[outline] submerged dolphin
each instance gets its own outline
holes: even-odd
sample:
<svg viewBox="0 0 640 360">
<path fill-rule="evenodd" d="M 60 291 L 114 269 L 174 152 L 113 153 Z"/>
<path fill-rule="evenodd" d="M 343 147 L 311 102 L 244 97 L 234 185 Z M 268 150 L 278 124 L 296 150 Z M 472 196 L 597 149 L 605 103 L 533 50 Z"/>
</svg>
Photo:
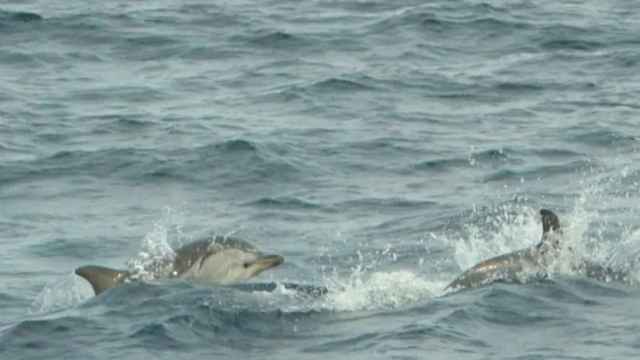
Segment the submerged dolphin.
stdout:
<svg viewBox="0 0 640 360">
<path fill-rule="evenodd" d="M 522 282 L 523 278 L 530 274 L 546 277 L 549 267 L 561 252 L 560 243 L 562 232 L 557 215 L 546 209 L 541 209 L 540 213 L 542 220 L 543 231 L 540 243 L 534 246 L 498 256 L 481 262 L 466 271 L 448 285 L 445 290 L 477 287 L 491 283 L 495 281 Z M 634 280 L 626 273 L 586 260 L 582 260 L 571 265 L 571 270 L 597 280 L 606 282 L 615 281 L 629 282 Z"/>
<path fill-rule="evenodd" d="M 161 270 L 154 274 L 156 278 L 179 278 L 199 282 L 213 284 L 226 284 L 251 278 L 259 274 L 263 271 L 278 266 L 284 262 L 284 257 L 277 255 L 263 255 L 249 243 L 235 238 L 218 236 L 214 238 L 196 241 L 181 247 L 175 251 L 175 256 L 172 260 L 161 266 Z M 90 265 L 77 268 L 74 272 L 88 281 L 97 295 L 106 290 L 135 279 L 135 274 L 129 271 L 112 269 L 100 266 Z"/>
</svg>

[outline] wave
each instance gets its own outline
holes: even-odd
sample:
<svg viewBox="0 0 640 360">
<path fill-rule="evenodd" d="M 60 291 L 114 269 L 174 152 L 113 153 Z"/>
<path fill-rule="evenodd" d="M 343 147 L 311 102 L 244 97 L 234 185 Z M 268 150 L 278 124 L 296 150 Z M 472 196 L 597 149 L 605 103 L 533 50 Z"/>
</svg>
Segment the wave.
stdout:
<svg viewBox="0 0 640 360">
<path fill-rule="evenodd" d="M 262 101 L 284 101 L 289 102 L 293 100 L 299 100 L 309 102 L 318 102 L 314 100 L 316 96 L 325 95 L 333 95 L 338 93 L 342 93 L 355 96 L 360 92 L 373 91 L 377 90 L 377 86 L 372 84 L 376 82 L 374 79 L 367 77 L 361 77 L 355 76 L 357 79 L 346 77 L 332 77 L 325 79 L 312 82 L 308 82 L 300 84 L 288 85 L 275 89 L 261 95 Z"/>
<path fill-rule="evenodd" d="M 180 4 L 177 13 L 181 15 L 180 17 L 176 16 L 168 17 L 163 10 L 157 14 L 151 12 L 152 21 L 165 23 L 174 26 L 177 24 L 184 26 L 190 26 L 207 27 L 227 29 L 233 26 L 249 26 L 254 22 L 254 18 L 245 12 L 235 12 L 233 7 L 208 3 L 201 4 L 196 3 L 192 4 Z M 185 24 L 184 20 L 182 16 L 187 16 L 189 21 Z"/>
<path fill-rule="evenodd" d="M 276 198 L 261 198 L 255 201 L 248 203 L 247 205 L 263 208 L 279 209 L 298 210 L 320 209 L 322 206 L 317 204 L 293 197 L 280 197 Z"/>
<path fill-rule="evenodd" d="M 309 46 L 313 43 L 308 38 L 281 31 L 273 31 L 265 33 L 259 32 L 252 36 L 244 36 L 237 38 L 243 42 L 247 42 L 253 45 L 266 48 L 279 49 L 297 49 L 301 47 Z"/>
<path fill-rule="evenodd" d="M 338 209 L 344 209 L 361 208 L 370 211 L 377 211 L 397 209 L 421 209 L 434 207 L 438 203 L 433 201 L 423 200 L 412 200 L 400 198 L 362 198 L 360 199 L 351 200 L 335 203 L 334 206 Z"/>
<path fill-rule="evenodd" d="M 26 53 L 16 49 L 5 49 L 0 50 L 0 63 L 9 66 L 21 68 L 29 68 L 40 67 L 44 66 L 46 62 L 44 58 L 40 54 L 34 53 Z M 45 58 L 50 56 L 48 53 Z"/>
<path fill-rule="evenodd" d="M 95 258 L 95 254 L 102 250 L 101 246 L 93 242 L 88 242 L 84 239 L 79 239 L 75 241 L 69 239 L 56 238 L 49 240 L 45 240 L 36 244 L 31 245 L 27 247 L 29 252 L 34 255 L 44 258 L 61 257 L 66 258 L 81 259 L 85 260 Z"/>
<path fill-rule="evenodd" d="M 534 92 L 540 92 L 548 89 L 549 85 L 543 85 L 534 83 L 514 82 L 501 82 L 494 85 L 493 88 L 497 91 L 503 91 L 511 93 Z"/>
<path fill-rule="evenodd" d="M 0 331 L 0 347 L 4 354 L 18 358 L 36 358 L 42 356 L 49 358 L 56 358 L 67 357 L 69 353 L 69 348 L 63 344 L 68 344 L 68 340 L 72 337 L 76 348 L 83 348 L 84 356 L 96 347 L 101 335 L 104 335 L 109 324 L 103 320 L 93 318 L 89 319 L 81 314 L 73 315 L 63 315 L 25 320 L 15 323 Z"/>
<path fill-rule="evenodd" d="M 156 32 L 137 17 L 122 13 L 79 13 L 59 15 L 54 15 L 43 19 L 40 15 L 28 13 L 0 13 L 0 27 L 8 27 L 7 22 L 9 21 L 14 32 L 20 31 L 29 32 L 34 31 L 19 24 L 25 22 L 38 24 L 38 31 L 44 33 L 57 48 L 55 52 L 28 53 L 29 57 L 47 64 L 54 60 L 62 64 L 70 60 L 94 62 L 102 62 L 105 58 L 134 61 L 170 58 L 189 44 L 180 37 L 170 32 L 160 33 Z M 88 52 L 77 50 L 77 45 L 91 46 L 92 51 Z M 108 49 L 106 54 L 101 50 Z"/>
<path fill-rule="evenodd" d="M 83 175 L 103 177 L 109 177 L 128 168 L 132 168 L 146 157 L 151 155 L 144 151 L 132 149 L 107 149 L 92 151 L 77 150 L 71 151 L 61 151 L 49 156 L 30 161 L 9 163 L 0 167 L 3 171 L 0 177 L 0 183 L 5 183 L 51 177 L 70 175 Z"/>
<path fill-rule="evenodd" d="M 412 169 L 423 171 L 428 171 L 443 172 L 465 167 L 491 167 L 521 164 L 525 162 L 526 152 L 516 150 L 509 148 L 497 148 L 471 152 L 465 157 L 460 157 L 442 158 L 424 161 L 412 165 Z"/>
<path fill-rule="evenodd" d="M 77 175 L 105 178 L 113 177 L 134 181 L 145 179 L 151 181 L 204 181 L 215 177 L 228 178 L 247 177 L 252 180 L 276 177 L 285 177 L 299 172 L 298 166 L 302 166 L 285 156 L 289 150 L 277 144 L 262 146 L 246 140 L 237 139 L 191 148 L 181 148 L 159 152 L 153 149 L 129 148 L 111 148 L 95 150 L 70 150 L 62 151 L 31 161 L 17 161 L 0 164 L 0 183 L 8 183 L 50 177 Z"/>
<path fill-rule="evenodd" d="M 416 151 L 416 147 L 413 142 L 404 138 L 388 137 L 379 137 L 358 141 L 348 143 L 348 149 L 340 150 L 335 151 L 353 151 L 350 149 L 355 149 L 367 152 L 376 151 L 385 151 L 385 153 L 391 151 L 397 151 L 409 153 Z"/>
<path fill-rule="evenodd" d="M 545 41 L 540 44 L 540 47 L 545 50 L 566 50 L 589 51 L 594 51 L 599 49 L 605 46 L 605 44 L 599 42 L 586 40 L 572 39 L 559 39 L 557 40 L 553 40 Z"/>
<path fill-rule="evenodd" d="M 338 92 L 343 91 L 350 92 L 357 91 L 374 90 L 375 87 L 364 84 L 364 83 L 353 80 L 337 78 L 331 78 L 317 82 L 310 86 L 306 87 L 307 91 L 324 93 L 325 92 Z"/>
<path fill-rule="evenodd" d="M 452 158 L 448 159 L 437 159 L 425 161 L 415 164 L 412 167 L 413 169 L 423 171 L 448 171 L 457 168 L 470 166 L 469 159 L 463 158 Z"/>
<path fill-rule="evenodd" d="M 98 123 L 94 133 L 105 132 L 113 132 L 117 133 L 121 132 L 136 131 L 152 128 L 158 125 L 156 121 L 148 120 L 143 114 L 106 114 L 104 115 L 99 115 L 86 117 L 88 121 Z"/>
<path fill-rule="evenodd" d="M 109 86 L 79 91 L 71 91 L 67 94 L 68 98 L 73 99 L 77 102 L 81 102 L 96 103 L 106 101 L 120 102 L 124 99 L 140 104 L 149 103 L 170 99 L 170 95 L 167 91 L 158 89 L 147 85 L 133 86 L 124 86 L 119 85 L 115 86 Z"/>
<path fill-rule="evenodd" d="M 570 129 L 566 140 L 573 142 L 592 146 L 605 147 L 609 148 L 612 146 L 622 147 L 631 145 L 638 144 L 639 138 L 628 134 L 624 134 L 613 129 L 606 128 L 594 129 L 590 126 L 583 126 Z"/>
<path fill-rule="evenodd" d="M 118 37 L 113 40 L 111 53 L 119 58 L 119 60 L 136 62 L 143 61 L 148 61 L 164 59 L 168 59 L 179 53 L 184 52 L 187 47 L 186 43 L 181 39 L 175 36 L 148 34 L 130 35 L 124 38 Z"/>
<path fill-rule="evenodd" d="M 24 23 L 35 22 L 39 22 L 43 20 L 42 16 L 38 14 L 33 12 L 15 11 L 10 11 L 0 10 L 0 27 L 6 26 L 10 24 Z"/>
<path fill-rule="evenodd" d="M 473 12 L 474 15 L 463 15 L 465 12 L 470 14 L 466 8 L 462 13 L 457 10 L 453 10 L 454 6 L 448 9 L 446 8 L 429 9 L 421 6 L 409 9 L 397 14 L 392 15 L 373 24 L 372 27 L 378 31 L 382 30 L 389 31 L 397 28 L 412 27 L 420 26 L 420 29 L 436 33 L 449 35 L 456 32 L 462 31 L 489 32 L 497 34 L 507 32 L 520 32 L 536 28 L 531 23 L 513 18 L 508 12 L 501 9 L 493 8 L 491 9 L 485 8 L 478 12 Z"/>
<path fill-rule="evenodd" d="M 551 160 L 560 158 L 564 159 L 569 158 L 581 157 L 583 158 L 587 156 L 586 154 L 572 150 L 567 149 L 555 148 L 542 148 L 536 149 L 529 150 L 534 154 L 542 158 Z"/>
<path fill-rule="evenodd" d="M 239 153 L 244 152 L 255 153 L 259 150 L 256 145 L 249 141 L 244 140 L 240 139 L 234 139 L 236 140 L 231 140 L 220 143 L 215 145 L 215 148 L 225 153 Z"/>
<path fill-rule="evenodd" d="M 157 350 L 176 350 L 188 348 L 188 344 L 184 342 L 179 341 L 170 327 L 162 323 L 152 323 L 150 324 L 145 324 L 140 327 L 134 333 L 129 336 L 130 339 L 137 340 L 141 346 L 150 347 Z"/>
<path fill-rule="evenodd" d="M 232 351 L 282 354 L 282 341 L 291 341 L 296 350 L 305 353 L 322 353 L 343 352 L 347 349 L 364 352 L 380 349 L 392 342 L 420 344 L 435 353 L 441 351 L 449 355 L 451 346 L 465 352 L 505 345 L 495 338 L 495 333 L 519 331 L 566 331 L 566 323 L 579 323 L 581 327 L 590 327 L 595 322 L 585 315 L 614 299 L 618 302 L 628 294 L 613 287 L 576 280 L 544 280 L 533 286 L 516 286 L 499 283 L 486 287 L 433 298 L 430 289 L 433 285 L 406 273 L 389 273 L 382 275 L 372 274 L 372 279 L 320 303 L 285 304 L 288 295 L 281 293 L 243 293 L 230 290 L 210 290 L 171 286 L 169 292 L 159 294 L 147 288 L 144 302 L 135 300 L 139 295 L 134 291 L 132 300 L 126 293 L 134 288 L 128 284 L 126 291 L 113 290 L 122 302 L 108 302 L 104 296 L 98 297 L 78 308 L 36 319 L 25 320 L 0 330 L 0 347 L 9 353 L 57 356 L 69 351 L 67 338 L 74 338 L 74 350 L 83 353 L 108 350 L 111 355 L 126 356 L 135 348 L 152 349 L 169 353 L 200 352 L 224 356 Z M 491 327 L 490 334 L 477 330 Z M 567 305 L 576 310 L 567 315 Z M 597 331 L 597 338 L 609 337 Z"/>
<path fill-rule="evenodd" d="M 597 166 L 593 161 L 587 160 L 575 160 L 567 163 L 551 165 L 546 165 L 534 167 L 528 167 L 521 169 L 502 169 L 484 177 L 484 182 L 488 182 L 512 180 L 528 180 L 538 178 L 547 178 L 565 174 L 577 174 L 587 172 Z"/>
</svg>

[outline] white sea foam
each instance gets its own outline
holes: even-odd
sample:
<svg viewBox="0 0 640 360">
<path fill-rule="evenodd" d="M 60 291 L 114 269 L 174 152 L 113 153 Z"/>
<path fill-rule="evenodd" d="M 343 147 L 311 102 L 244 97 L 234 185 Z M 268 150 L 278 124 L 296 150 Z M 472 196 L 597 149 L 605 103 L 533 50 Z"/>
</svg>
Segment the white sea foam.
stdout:
<svg viewBox="0 0 640 360">
<path fill-rule="evenodd" d="M 398 308 L 430 300 L 434 295 L 439 293 L 445 284 L 426 280 L 410 271 L 379 272 L 363 273 L 356 271 L 345 279 L 336 278 L 328 279 L 328 294 L 322 299 L 318 305 L 325 310 L 340 311 L 354 311 L 388 309 Z"/>
<path fill-rule="evenodd" d="M 29 310 L 30 314 L 39 314 L 51 312 L 71 307 L 76 305 L 94 296 L 93 290 L 89 284 L 74 274 L 69 274 L 45 285 L 35 298 L 32 303 Z"/>
<path fill-rule="evenodd" d="M 449 238 L 448 242 L 453 244 L 455 261 L 461 269 L 466 269 L 481 261 L 494 256 L 513 251 L 533 245 L 539 241 L 541 231 L 541 227 L 536 210 L 518 205 L 512 206 L 501 206 L 498 212 L 485 215 L 481 222 L 471 222 L 464 226 L 463 232 L 456 238 Z M 478 211 L 476 209 L 472 216 Z"/>
<path fill-rule="evenodd" d="M 184 222 L 184 214 L 180 211 L 166 207 L 162 218 L 154 223 L 152 229 L 143 238 L 139 252 L 127 261 L 127 266 L 134 275 L 135 278 L 146 280 L 153 280 L 159 275 L 173 270 L 167 265 L 172 262 L 175 257 L 175 252 L 172 244 L 182 243 L 184 236 L 182 229 Z"/>
</svg>

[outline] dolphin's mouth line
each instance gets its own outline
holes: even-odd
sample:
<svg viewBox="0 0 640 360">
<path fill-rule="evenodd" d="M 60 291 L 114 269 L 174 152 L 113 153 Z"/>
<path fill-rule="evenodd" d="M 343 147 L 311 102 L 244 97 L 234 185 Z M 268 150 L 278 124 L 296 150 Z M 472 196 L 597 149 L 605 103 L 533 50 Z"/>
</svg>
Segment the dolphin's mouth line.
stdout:
<svg viewBox="0 0 640 360">
<path fill-rule="evenodd" d="M 264 255 L 250 263 L 251 266 L 258 266 L 261 271 L 281 265 L 284 261 L 283 257 L 279 255 Z"/>
</svg>

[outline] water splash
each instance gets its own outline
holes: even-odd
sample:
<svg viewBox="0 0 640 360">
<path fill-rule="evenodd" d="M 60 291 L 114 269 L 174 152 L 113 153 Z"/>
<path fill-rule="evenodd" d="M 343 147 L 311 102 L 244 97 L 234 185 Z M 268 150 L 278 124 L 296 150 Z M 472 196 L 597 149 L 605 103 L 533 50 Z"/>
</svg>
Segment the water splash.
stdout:
<svg viewBox="0 0 640 360">
<path fill-rule="evenodd" d="M 578 268 L 580 262 L 589 261 L 621 271 L 628 271 L 632 277 L 637 277 L 640 270 L 636 269 L 640 259 L 640 230 L 630 225 L 623 226 L 607 220 L 611 200 L 628 198 L 630 191 L 637 191 L 640 187 L 637 181 L 630 182 L 628 178 L 633 172 L 626 168 L 614 176 L 605 176 L 594 171 L 584 175 L 584 179 L 579 182 L 580 190 L 569 210 L 553 209 L 559 216 L 563 231 L 561 247 L 553 261 L 546 265 L 544 277 L 559 274 L 584 277 Z M 363 256 L 361 251 L 356 251 L 358 265 L 351 269 L 351 273 L 339 275 L 337 271 L 325 276 L 324 281 L 329 290 L 327 296 L 316 305 L 323 310 L 338 311 L 353 311 L 391 309 L 414 305 L 442 295 L 447 282 L 428 280 L 408 270 L 389 272 L 379 271 L 379 267 L 388 259 L 384 256 L 375 258 Z M 482 209 L 475 208 L 465 218 L 466 223 L 459 232 L 452 235 L 445 233 L 430 233 L 433 242 L 448 244 L 453 247 L 453 259 L 462 271 L 483 260 L 538 244 L 541 240 L 542 228 L 538 206 L 534 206 L 528 201 L 517 201 Z M 540 277 L 536 269 L 529 269 L 532 273 L 522 274 L 519 278 L 522 282 L 537 281 Z M 630 208 L 625 210 L 628 214 L 634 214 L 638 211 Z M 425 274 L 431 280 L 439 274 Z M 449 274 L 452 280 L 459 272 Z M 382 255 L 392 254 L 383 251 Z"/>
<path fill-rule="evenodd" d="M 610 268 L 615 271 L 627 273 L 636 278 L 640 271 L 637 266 L 640 261 L 640 231 L 634 221 L 637 217 L 637 206 L 619 207 L 630 199 L 630 193 L 637 193 L 640 188 L 637 178 L 638 173 L 625 166 L 621 171 L 612 175 L 599 170 L 593 169 L 586 173 L 578 183 L 580 189 L 568 212 L 561 209 L 552 209 L 558 213 L 563 231 L 561 249 L 552 263 L 548 264 L 546 269 L 551 276 L 555 273 L 584 276 L 577 268 L 586 261 Z M 453 247 L 455 262 L 461 271 L 489 258 L 532 246 L 540 242 L 541 236 L 541 225 L 538 210 L 526 202 L 512 202 L 482 209 L 473 209 L 461 231 L 453 235 L 436 233 L 436 237 Z M 631 224 L 621 221 L 626 217 Z M 452 278 L 458 274 L 451 274 Z"/>
<path fill-rule="evenodd" d="M 183 227 L 185 217 L 183 212 L 166 206 L 162 219 L 154 223 L 151 231 L 146 234 L 143 239 L 141 244 L 141 248 L 137 254 L 131 258 L 127 260 L 127 266 L 135 279 L 147 280 L 151 280 L 168 275 L 173 270 L 170 265 L 173 261 L 176 255 L 172 244 L 179 244 L 183 242 L 185 238 Z"/>
<path fill-rule="evenodd" d="M 369 273 L 356 271 L 345 279 L 337 278 L 327 278 L 327 286 L 330 292 L 316 305 L 324 310 L 339 311 L 353 311 L 395 309 L 429 301 L 433 296 L 441 291 L 445 284 L 426 280 L 409 271 L 377 272 Z"/>
<path fill-rule="evenodd" d="M 68 275 L 49 283 L 42 289 L 33 301 L 28 311 L 31 314 L 42 314 L 64 309 L 77 305 L 89 298 L 94 296 L 93 290 L 87 282 L 82 280 L 74 274 L 68 274 Z"/>
<path fill-rule="evenodd" d="M 628 161 L 620 159 L 621 164 L 615 168 L 622 170 L 612 173 L 603 172 L 590 174 L 589 181 L 585 180 L 581 181 L 582 190 L 576 200 L 572 211 L 568 218 L 569 222 L 568 227 L 572 234 L 568 239 L 578 256 L 621 271 L 638 272 L 636 268 L 640 258 L 640 238 L 636 235 L 638 232 L 637 225 L 638 211 L 637 202 L 631 199 L 631 194 L 637 194 L 640 190 L 640 184 L 637 179 L 640 172 L 628 164 L 624 165 Z"/>
<path fill-rule="evenodd" d="M 454 258 L 460 269 L 466 269 L 481 261 L 497 255 L 510 252 L 536 244 L 540 240 L 541 227 L 536 210 L 519 204 L 505 204 L 486 214 L 482 214 L 482 210 L 474 209 L 470 217 L 482 217 L 480 221 L 470 221 L 463 226 L 462 233 L 456 238 L 446 240 L 454 246 Z"/>
</svg>

